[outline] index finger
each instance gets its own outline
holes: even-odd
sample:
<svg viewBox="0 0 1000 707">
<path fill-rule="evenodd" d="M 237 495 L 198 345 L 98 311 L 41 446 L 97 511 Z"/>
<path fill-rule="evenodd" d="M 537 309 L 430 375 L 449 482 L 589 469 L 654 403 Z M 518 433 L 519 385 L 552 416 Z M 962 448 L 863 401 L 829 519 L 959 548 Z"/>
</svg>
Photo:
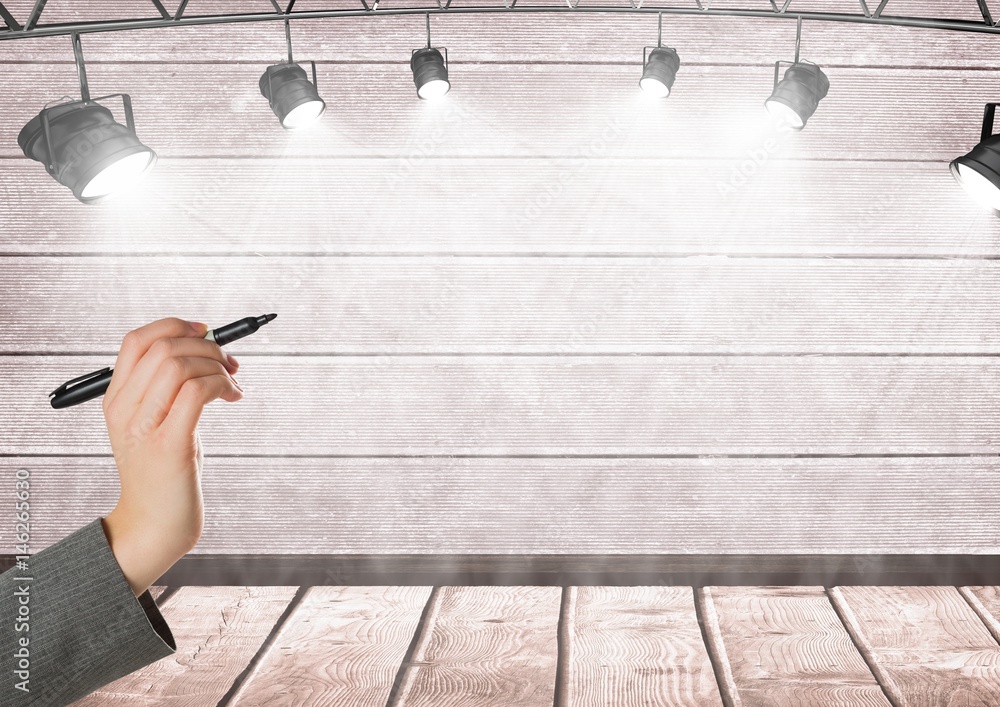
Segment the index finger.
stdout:
<svg viewBox="0 0 1000 707">
<path fill-rule="evenodd" d="M 169 317 L 152 322 L 129 332 L 124 336 L 105 397 L 108 404 L 115 397 L 131 374 L 137 363 L 155 341 L 162 338 L 197 337 L 204 337 L 208 330 L 206 324 L 193 322 L 174 317 Z"/>
</svg>

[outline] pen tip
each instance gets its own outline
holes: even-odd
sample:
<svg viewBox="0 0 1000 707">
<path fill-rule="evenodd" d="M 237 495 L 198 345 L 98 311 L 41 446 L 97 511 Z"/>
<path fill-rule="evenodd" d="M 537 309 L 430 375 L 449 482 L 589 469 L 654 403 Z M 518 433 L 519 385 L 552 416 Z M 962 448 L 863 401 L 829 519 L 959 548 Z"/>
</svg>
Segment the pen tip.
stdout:
<svg viewBox="0 0 1000 707">
<path fill-rule="evenodd" d="M 269 322 L 276 318 L 277 315 L 274 313 L 270 313 L 272 314 L 266 314 L 265 317 L 266 321 Z"/>
</svg>

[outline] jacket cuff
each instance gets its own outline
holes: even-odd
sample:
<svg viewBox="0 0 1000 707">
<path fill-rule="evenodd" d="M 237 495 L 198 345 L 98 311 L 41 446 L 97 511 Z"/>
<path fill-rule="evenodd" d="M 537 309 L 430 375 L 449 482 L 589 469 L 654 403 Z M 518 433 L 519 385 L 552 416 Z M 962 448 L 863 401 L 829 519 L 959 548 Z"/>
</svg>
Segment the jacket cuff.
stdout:
<svg viewBox="0 0 1000 707">
<path fill-rule="evenodd" d="M 30 634 L 31 660 L 30 704 L 67 704 L 147 665 L 176 652 L 176 645 L 171 632 L 148 590 L 138 597 L 134 595 L 112 551 L 102 524 L 103 518 L 99 518 L 29 558 L 30 592 L 33 601 Z"/>
</svg>

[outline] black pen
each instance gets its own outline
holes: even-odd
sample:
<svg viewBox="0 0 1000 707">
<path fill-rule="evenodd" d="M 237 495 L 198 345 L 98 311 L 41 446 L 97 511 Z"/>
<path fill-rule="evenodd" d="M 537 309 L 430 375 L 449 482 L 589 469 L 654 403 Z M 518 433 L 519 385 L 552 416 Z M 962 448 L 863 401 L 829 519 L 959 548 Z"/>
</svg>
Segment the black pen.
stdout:
<svg viewBox="0 0 1000 707">
<path fill-rule="evenodd" d="M 114 371 L 110 366 L 66 382 L 50 394 L 52 408 L 60 409 L 75 405 L 103 395 L 109 386 Z M 222 346 L 254 333 L 263 325 L 277 317 L 274 313 L 253 317 L 248 317 L 219 328 L 207 332 L 204 338 Z"/>
</svg>

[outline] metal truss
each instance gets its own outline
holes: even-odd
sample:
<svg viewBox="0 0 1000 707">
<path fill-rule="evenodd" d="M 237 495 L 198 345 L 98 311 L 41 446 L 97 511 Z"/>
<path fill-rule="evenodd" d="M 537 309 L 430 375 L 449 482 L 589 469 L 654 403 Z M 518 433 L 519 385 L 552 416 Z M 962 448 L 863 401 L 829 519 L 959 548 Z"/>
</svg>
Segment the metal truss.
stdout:
<svg viewBox="0 0 1000 707">
<path fill-rule="evenodd" d="M 436 0 L 436 4 L 423 7 L 379 8 L 380 0 L 357 0 L 357 7 L 343 6 L 356 0 L 342 0 L 342 6 L 336 8 L 302 11 L 294 11 L 295 0 L 288 0 L 283 8 L 276 0 L 270 0 L 273 12 L 203 15 L 189 16 L 184 14 L 189 0 L 182 0 L 172 15 L 159 0 L 151 0 L 151 16 L 147 18 L 48 24 L 40 23 L 47 0 L 37 0 L 24 23 L 18 22 L 0 1 L 0 17 L 8 28 L 0 31 L 0 41 L 36 37 L 229 23 L 386 15 L 413 14 L 449 14 L 509 12 L 542 12 L 653 13 L 687 15 L 732 16 L 857 23 L 1000 34 L 1000 20 L 994 21 L 985 0 L 977 0 L 983 21 L 942 18 L 926 18 L 883 14 L 889 0 L 859 0 L 858 13 L 797 12 L 792 6 L 795 0 L 769 0 L 771 9 L 711 9 L 712 0 L 692 0 L 686 5 L 644 5 L 644 0 L 624 0 L 618 5 L 580 5 L 580 0 L 565 0 L 565 5 L 532 5 L 530 0 L 497 0 L 497 5 L 457 6 L 452 3 L 463 0 Z"/>
</svg>

